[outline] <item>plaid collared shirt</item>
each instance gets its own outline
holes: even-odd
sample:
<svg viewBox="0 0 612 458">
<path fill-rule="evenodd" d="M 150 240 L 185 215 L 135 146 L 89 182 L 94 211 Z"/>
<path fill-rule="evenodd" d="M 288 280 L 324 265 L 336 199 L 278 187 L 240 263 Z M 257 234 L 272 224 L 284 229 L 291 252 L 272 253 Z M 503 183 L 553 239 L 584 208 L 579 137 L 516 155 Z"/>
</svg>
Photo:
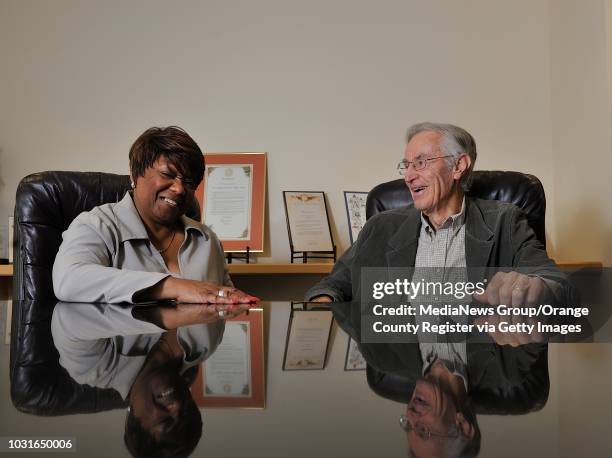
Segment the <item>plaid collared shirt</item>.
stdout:
<svg viewBox="0 0 612 458">
<path fill-rule="evenodd" d="M 413 283 L 424 279 L 428 282 L 468 282 L 466 267 L 465 246 L 465 197 L 462 203 L 460 212 L 447 218 L 436 231 L 422 213 L 421 215 L 422 223 L 418 242 L 413 279 Z M 462 377 L 467 391 L 468 386 L 467 371 L 467 351 L 465 342 L 452 342 L 444 335 L 437 335 L 433 343 L 429 337 L 427 342 L 419 340 L 419 346 L 423 364 L 423 375 L 427 372 L 436 360 L 440 359 L 450 371 Z M 452 296 L 448 297 L 443 295 L 422 295 L 414 299 L 420 303 L 452 303 L 457 300 Z M 440 324 L 440 316 L 430 316 L 422 317 L 417 314 L 416 321 L 419 325 L 425 321 L 435 324 Z M 454 320 L 459 323 L 467 323 L 467 318 Z"/>
</svg>

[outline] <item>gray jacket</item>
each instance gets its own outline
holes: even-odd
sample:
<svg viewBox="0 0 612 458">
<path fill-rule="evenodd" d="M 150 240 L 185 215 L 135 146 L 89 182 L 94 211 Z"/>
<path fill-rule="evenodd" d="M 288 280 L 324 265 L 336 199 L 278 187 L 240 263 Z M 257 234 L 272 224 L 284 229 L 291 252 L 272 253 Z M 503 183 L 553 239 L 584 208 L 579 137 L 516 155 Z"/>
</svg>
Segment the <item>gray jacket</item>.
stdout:
<svg viewBox="0 0 612 458">
<path fill-rule="evenodd" d="M 554 263 L 547 255 L 542 243 L 538 241 L 524 214 L 514 205 L 497 201 L 466 198 L 465 243 L 466 264 L 470 281 L 477 282 L 486 275 L 486 267 L 502 267 L 529 268 L 531 273 L 559 283 L 566 298 L 570 296 L 570 289 L 563 274 L 557 269 Z M 414 266 L 421 224 L 421 212 L 410 205 L 410 207 L 383 212 L 370 218 L 360 233 L 358 239 L 338 261 L 330 274 L 306 293 L 307 300 L 323 294 L 331 296 L 336 301 L 350 301 L 360 299 L 361 267 L 405 267 Z"/>
<path fill-rule="evenodd" d="M 118 203 L 99 206 L 88 212 L 81 213 L 63 234 L 63 240 L 53 266 L 53 282 L 55 295 L 62 301 L 83 302 L 132 303 L 134 294 L 156 284 L 170 275 L 180 276 L 169 271 L 161 255 L 149 240 L 146 230 L 129 193 Z M 224 255 L 220 243 L 213 232 L 206 226 L 182 215 L 185 239 L 178 252 L 181 279 L 204 280 L 231 286 L 231 281 L 225 267 Z"/>
</svg>

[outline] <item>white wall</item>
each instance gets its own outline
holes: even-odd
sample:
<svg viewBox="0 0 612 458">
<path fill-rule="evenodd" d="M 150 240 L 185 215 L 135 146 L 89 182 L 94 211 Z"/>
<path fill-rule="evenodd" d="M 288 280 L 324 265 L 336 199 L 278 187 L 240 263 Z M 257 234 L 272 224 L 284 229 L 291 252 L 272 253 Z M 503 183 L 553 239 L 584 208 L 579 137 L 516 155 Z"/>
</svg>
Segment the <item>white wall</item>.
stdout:
<svg viewBox="0 0 612 458">
<path fill-rule="evenodd" d="M 612 168 L 612 155 L 610 146 L 612 54 L 612 1 L 595 1 L 553 0 L 550 4 L 551 30 L 551 69 L 553 161 L 556 225 L 559 244 L 556 249 L 567 259 L 601 259 L 608 266 L 612 266 L 612 185 L 610 179 Z M 587 443 L 589 456 L 605 456 L 604 449 L 609 451 L 610 411 L 612 407 L 612 344 L 555 345 L 550 350 L 559 357 L 560 364 L 551 367 L 551 380 L 558 379 L 557 398 L 559 409 L 559 456 L 570 457 L 584 455 Z"/>
<path fill-rule="evenodd" d="M 610 203 L 612 188 L 610 181 L 612 166 L 612 159 L 610 139 L 610 99 L 608 67 L 610 60 L 606 1 L 553 0 L 550 5 L 551 29 L 551 101 L 554 191 L 555 195 L 555 226 L 559 244 L 556 248 L 568 260 L 592 259 L 605 261 L 607 265 L 612 265 L 612 207 Z"/>
<path fill-rule="evenodd" d="M 333 225 L 343 250 L 349 245 L 342 190 L 368 190 L 380 182 L 396 178 L 395 165 L 401 157 L 405 128 L 420 120 L 440 120 L 462 125 L 476 136 L 480 153 L 476 168 L 521 170 L 541 177 L 549 197 L 548 232 L 554 247 L 556 233 L 551 108 L 549 4 L 546 0 L 502 2 L 404 1 L 364 2 L 350 1 L 164 1 L 103 2 L 55 0 L 51 2 L 0 0 L 0 175 L 1 183 L 0 216 L 11 214 L 18 179 L 31 172 L 56 169 L 126 172 L 128 147 L 143 130 L 152 125 L 178 124 L 186 129 L 207 151 L 268 151 L 269 246 L 264 261 L 287 262 L 289 250 L 281 192 L 288 189 L 325 190 L 331 203 Z"/>
</svg>

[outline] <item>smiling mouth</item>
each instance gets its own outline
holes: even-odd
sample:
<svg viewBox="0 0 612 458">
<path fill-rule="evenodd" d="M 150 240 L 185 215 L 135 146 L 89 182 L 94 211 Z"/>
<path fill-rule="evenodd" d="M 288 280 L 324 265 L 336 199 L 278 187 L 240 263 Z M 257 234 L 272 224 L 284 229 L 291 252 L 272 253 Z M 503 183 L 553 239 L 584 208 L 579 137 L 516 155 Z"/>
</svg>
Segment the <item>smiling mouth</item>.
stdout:
<svg viewBox="0 0 612 458">
<path fill-rule="evenodd" d="M 169 205 L 173 207 L 177 207 L 178 205 L 177 201 L 171 199 L 166 197 L 162 197 L 162 200 L 168 204 Z"/>
<path fill-rule="evenodd" d="M 163 391 L 159 394 L 156 396 L 158 400 L 162 401 L 166 400 L 170 398 L 174 395 L 176 390 L 174 388 L 170 388 Z"/>
<path fill-rule="evenodd" d="M 418 186 L 411 188 L 412 195 L 420 195 L 426 188 L 426 186 Z"/>
</svg>

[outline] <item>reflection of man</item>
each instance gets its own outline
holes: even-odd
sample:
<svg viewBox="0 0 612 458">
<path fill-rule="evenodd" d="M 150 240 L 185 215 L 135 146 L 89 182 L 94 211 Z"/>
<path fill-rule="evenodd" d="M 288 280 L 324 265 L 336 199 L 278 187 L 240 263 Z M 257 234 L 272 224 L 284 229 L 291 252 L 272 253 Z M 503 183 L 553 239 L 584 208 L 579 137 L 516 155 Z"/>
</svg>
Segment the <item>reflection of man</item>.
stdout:
<svg viewBox="0 0 612 458">
<path fill-rule="evenodd" d="M 560 298 L 568 296 L 568 288 L 563 276 L 555 267 L 519 209 L 508 203 L 467 198 L 464 193 L 469 186 L 476 156 L 476 145 L 471 135 L 462 128 L 446 124 L 421 123 L 408 129 L 405 158 L 398 166 L 412 195 L 414 204 L 404 209 L 388 211 L 375 216 L 366 223 L 357 241 L 337 262 L 331 274 L 307 292 L 307 299 L 320 302 L 360 300 L 361 292 L 361 267 L 414 267 L 415 271 L 442 267 L 440 280 L 444 280 L 444 271 L 464 272 L 463 281 L 468 281 L 466 267 L 529 267 L 535 275 L 527 275 L 516 272 L 498 272 L 488 284 L 484 294 L 474 296 L 478 301 L 491 305 L 505 304 L 511 306 L 535 304 L 551 297 Z M 465 342 L 430 343 L 419 341 L 418 358 L 425 376 L 439 366 L 449 373 L 449 385 L 456 385 L 465 392 L 473 381 L 468 378 L 468 352 Z M 474 438 L 474 428 L 462 425 L 464 416 L 459 413 L 446 415 L 443 407 L 451 405 L 441 393 L 445 392 L 441 377 L 436 377 L 430 408 L 438 418 L 446 418 L 447 431 L 435 431 L 448 436 L 448 430 L 457 430 L 464 439 Z M 406 420 L 408 429 L 419 431 L 417 417 L 424 416 L 423 399 L 416 397 L 409 405 Z M 407 437 L 418 441 L 419 435 L 409 432 Z"/>
<path fill-rule="evenodd" d="M 199 363 L 211 355 L 221 340 L 225 322 L 219 319 L 216 306 L 180 304 L 175 307 L 123 307 L 107 304 L 74 304 L 60 303 L 55 307 L 52 322 L 53 339 L 60 355 L 60 363 L 78 383 L 117 390 L 130 406 L 126 422 L 125 442 L 133 456 L 157 456 L 164 451 L 170 456 L 186 456 L 196 447 L 202 432 L 202 423 L 200 411 L 193 400 L 189 388 Z M 230 316 L 241 314 L 246 306 L 232 305 L 224 311 Z"/>
<path fill-rule="evenodd" d="M 400 425 L 406 432 L 410 450 L 413 456 L 435 457 L 476 456 L 480 447 L 480 434 L 474 413 L 471 408 L 471 404 L 466 403 L 467 394 L 462 380 L 450 372 L 442 360 L 437 360 L 428 371 L 425 376 L 417 380 L 412 396 L 406 408 L 406 413 L 400 417 Z"/>
</svg>

